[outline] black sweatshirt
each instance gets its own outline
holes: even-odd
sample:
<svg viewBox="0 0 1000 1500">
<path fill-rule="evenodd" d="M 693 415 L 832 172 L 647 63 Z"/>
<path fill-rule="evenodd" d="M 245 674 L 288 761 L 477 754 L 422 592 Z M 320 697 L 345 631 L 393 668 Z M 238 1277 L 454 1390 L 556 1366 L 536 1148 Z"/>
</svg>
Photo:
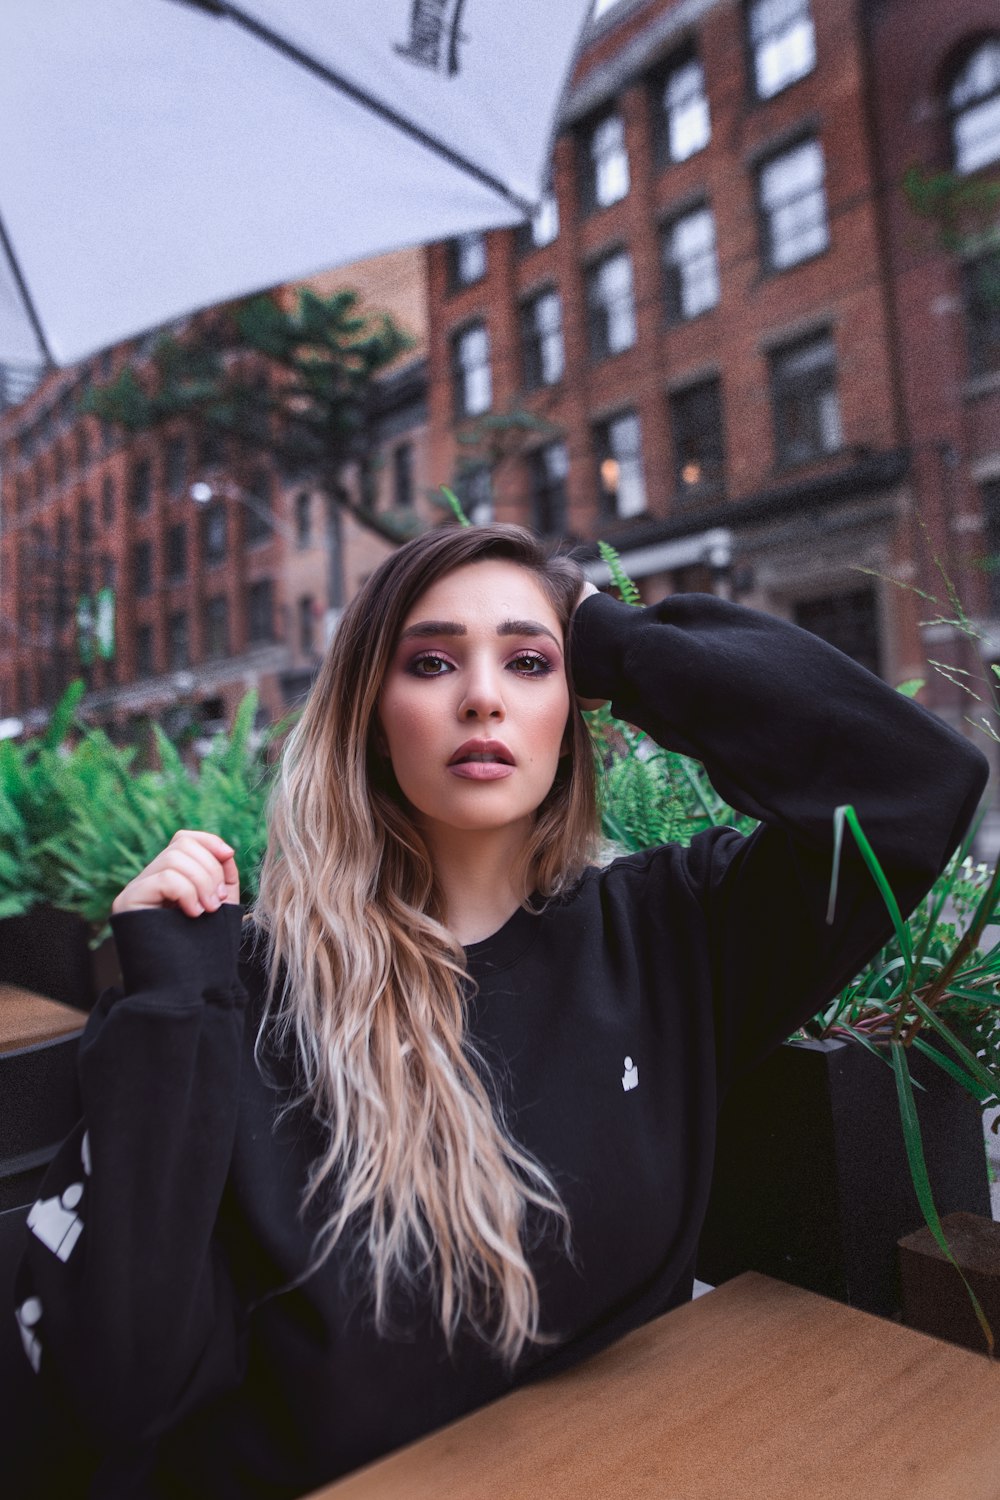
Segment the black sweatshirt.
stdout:
<svg viewBox="0 0 1000 1500">
<path fill-rule="evenodd" d="M 513 1377 L 469 1334 L 449 1357 L 423 1287 L 397 1290 L 392 1336 L 375 1335 L 363 1257 L 344 1246 L 300 1286 L 317 1219 L 299 1217 L 303 1185 L 321 1140 L 305 1108 L 275 1123 L 293 1076 L 288 1058 L 253 1058 L 264 980 L 232 906 L 193 920 L 174 910 L 138 911 L 114 919 L 125 992 L 104 994 L 85 1031 L 79 1060 L 85 1119 L 59 1152 L 36 1208 L 17 1294 L 25 1345 L 52 1390 L 71 1402 L 109 1454 L 95 1496 L 287 1497 L 299 1495 L 455 1418 L 525 1380 L 572 1363 L 690 1296 L 697 1240 L 709 1190 L 717 1106 L 727 1084 L 810 1017 L 889 937 L 886 909 L 848 838 L 834 923 L 826 924 L 834 808 L 852 802 L 905 912 L 912 909 L 946 862 L 969 823 L 986 780 L 986 759 L 939 720 L 815 637 L 787 623 L 706 596 L 680 595 L 642 610 L 597 595 L 580 606 L 571 631 L 575 686 L 669 747 L 702 759 L 722 796 L 763 823 L 749 838 L 724 827 L 595 869 L 540 914 L 521 909 L 494 936 L 465 950 L 478 989 L 467 1005 L 468 1035 L 490 1068 L 513 1135 L 550 1173 L 572 1218 L 572 1255 L 536 1221 L 527 1234 L 550 1344 L 528 1350 Z"/>
</svg>

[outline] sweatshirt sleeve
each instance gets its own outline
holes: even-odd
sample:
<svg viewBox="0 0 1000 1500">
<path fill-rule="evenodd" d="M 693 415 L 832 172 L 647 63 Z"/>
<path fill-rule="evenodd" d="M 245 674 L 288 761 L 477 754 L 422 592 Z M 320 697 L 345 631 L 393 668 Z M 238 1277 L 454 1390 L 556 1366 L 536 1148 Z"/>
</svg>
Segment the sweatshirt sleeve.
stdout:
<svg viewBox="0 0 1000 1500">
<path fill-rule="evenodd" d="M 600 595 L 587 598 L 574 617 L 571 645 L 575 688 L 583 697 L 610 698 L 615 715 L 640 727 L 661 745 L 702 761 L 716 790 L 734 807 L 760 820 L 761 826 L 746 838 L 731 829 L 714 829 L 694 839 L 683 860 L 686 877 L 705 914 L 723 1083 L 753 1064 L 818 1010 L 883 946 L 893 931 L 887 910 L 849 832 L 845 834 L 834 921 L 826 922 L 832 868 L 834 811 L 851 803 L 905 915 L 912 911 L 945 865 L 971 821 L 989 773 L 986 757 L 942 721 L 822 640 L 797 626 L 708 595 L 680 594 L 643 609 Z"/>
<path fill-rule="evenodd" d="M 78 1055 L 83 1118 L 55 1159 L 28 1219 L 27 1251 L 17 1281 L 17 1316 L 29 1361 L 56 1399 L 69 1402 L 99 1444 L 139 1443 L 151 1439 L 203 1401 L 238 1383 L 242 1369 L 241 1314 L 213 1235 L 230 1162 L 237 1116 L 246 996 L 237 974 L 242 911 L 229 905 L 193 920 L 174 910 L 133 911 L 112 919 L 125 990 L 105 992 L 87 1025 Z"/>
</svg>

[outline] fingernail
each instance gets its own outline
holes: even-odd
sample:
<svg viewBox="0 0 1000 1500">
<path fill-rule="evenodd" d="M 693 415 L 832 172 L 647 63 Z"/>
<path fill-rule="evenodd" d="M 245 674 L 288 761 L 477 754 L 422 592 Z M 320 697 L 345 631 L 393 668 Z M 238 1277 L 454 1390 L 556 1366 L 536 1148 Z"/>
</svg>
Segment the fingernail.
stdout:
<svg viewBox="0 0 1000 1500">
<path fill-rule="evenodd" d="M 217 890 L 216 892 L 220 899 L 224 899 L 227 894 L 227 887 L 225 883 L 221 883 L 217 886 Z"/>
</svg>

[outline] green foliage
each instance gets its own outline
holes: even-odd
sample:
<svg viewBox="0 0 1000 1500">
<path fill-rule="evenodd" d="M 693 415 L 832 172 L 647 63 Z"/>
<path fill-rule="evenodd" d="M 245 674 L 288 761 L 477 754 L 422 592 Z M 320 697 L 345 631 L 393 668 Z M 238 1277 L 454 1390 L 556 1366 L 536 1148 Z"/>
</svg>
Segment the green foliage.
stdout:
<svg viewBox="0 0 1000 1500">
<path fill-rule="evenodd" d="M 153 726 L 159 768 L 134 771 L 135 747 L 116 748 L 102 731 L 77 727 L 73 713 L 83 685 L 73 685 L 58 707 L 45 737 L 21 745 L 0 742 L 0 916 L 18 915 L 43 900 L 83 916 L 103 938 L 114 897 L 169 841 L 178 828 L 202 828 L 221 833 L 235 848 L 244 900 L 254 899 L 266 837 L 265 805 L 271 779 L 267 747 L 288 725 L 274 726 L 260 743 L 253 729 L 258 697 L 250 692 L 240 704 L 229 732 L 217 737 L 196 772 L 189 769 L 164 731 Z"/>
<path fill-rule="evenodd" d="M 625 571 L 618 552 L 609 544 L 601 539 L 598 543 L 599 553 L 609 568 L 613 585 L 617 588 L 622 601 L 630 605 L 637 606 L 642 603 L 638 588 Z"/>
<path fill-rule="evenodd" d="M 81 408 L 134 433 L 181 421 L 228 443 L 230 453 L 243 458 L 271 457 L 286 474 L 307 475 L 369 528 L 398 541 L 398 523 L 385 518 L 368 503 L 354 501 L 339 479 L 345 464 L 356 457 L 364 432 L 372 380 L 414 343 L 388 316 L 361 313 L 357 294 L 346 290 L 325 298 L 303 288 L 291 310 L 270 294 L 231 303 L 200 316 L 180 335 L 161 338 L 150 357 L 139 357 L 107 385 L 89 387 Z"/>
<path fill-rule="evenodd" d="M 963 175 L 953 171 L 934 171 L 914 165 L 903 175 L 903 190 L 913 212 L 934 227 L 941 247 L 949 252 L 962 253 L 986 247 L 989 243 L 999 243 L 997 217 L 1000 212 L 1000 178 Z"/>
<path fill-rule="evenodd" d="M 470 527 L 472 523 L 466 514 L 458 497 L 451 488 L 441 485 L 440 491 L 447 505 L 451 510 L 462 527 Z"/>
</svg>

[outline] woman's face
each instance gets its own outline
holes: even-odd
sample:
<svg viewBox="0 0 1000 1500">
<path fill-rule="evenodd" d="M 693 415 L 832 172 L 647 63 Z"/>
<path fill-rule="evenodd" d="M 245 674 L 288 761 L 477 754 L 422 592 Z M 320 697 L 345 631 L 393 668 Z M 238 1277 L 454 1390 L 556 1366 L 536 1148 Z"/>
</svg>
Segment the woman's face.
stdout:
<svg viewBox="0 0 1000 1500">
<path fill-rule="evenodd" d="M 405 619 L 382 688 L 378 716 L 382 739 L 401 791 L 418 814 L 425 830 L 489 831 L 520 826 L 527 837 L 536 810 L 552 786 L 566 735 L 570 698 L 564 663 L 563 635 L 558 616 L 533 572 L 508 561 L 487 560 L 462 566 L 434 583 L 418 600 Z"/>
</svg>

